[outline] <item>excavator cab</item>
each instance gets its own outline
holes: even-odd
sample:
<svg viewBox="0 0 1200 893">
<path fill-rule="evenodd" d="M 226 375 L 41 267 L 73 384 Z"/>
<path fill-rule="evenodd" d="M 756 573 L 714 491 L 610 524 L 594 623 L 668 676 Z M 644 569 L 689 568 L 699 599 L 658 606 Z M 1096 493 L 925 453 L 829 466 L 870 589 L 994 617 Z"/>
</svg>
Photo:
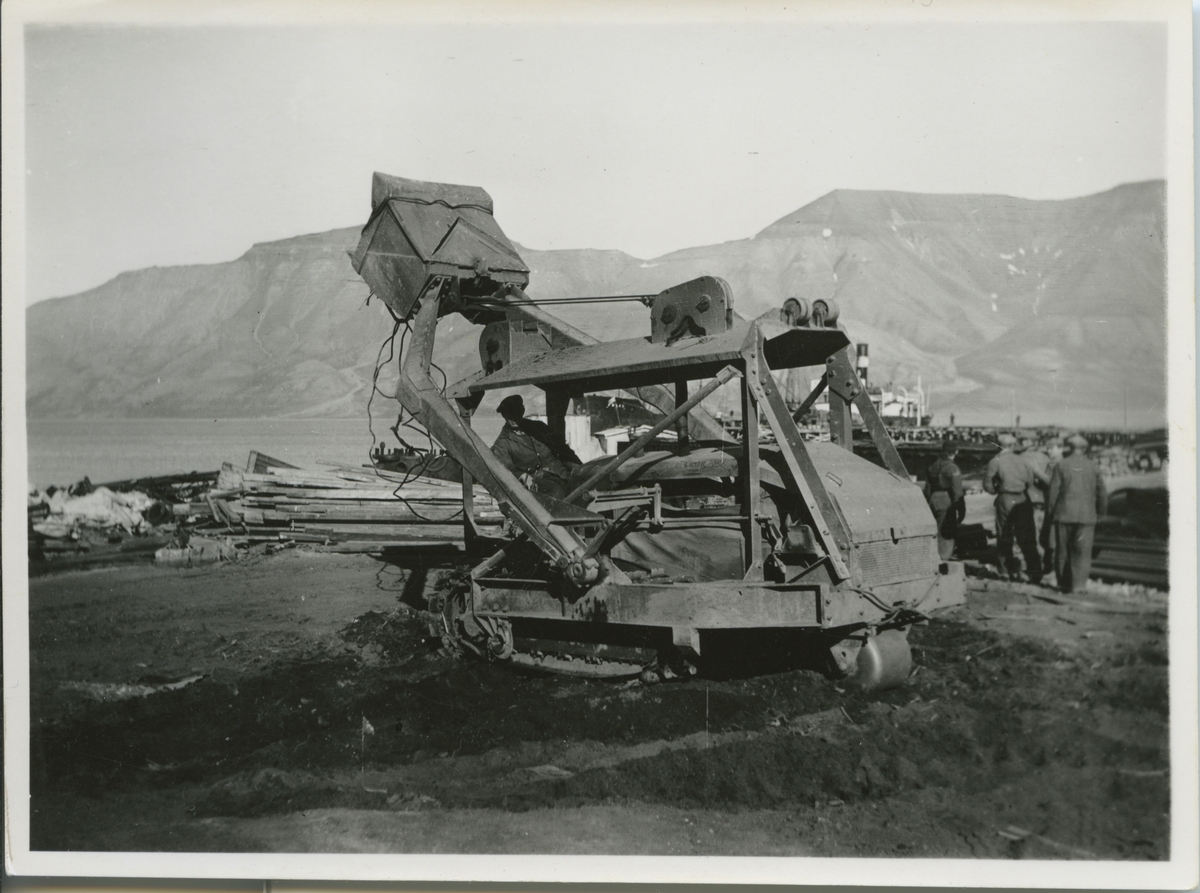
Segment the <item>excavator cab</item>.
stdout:
<svg viewBox="0 0 1200 893">
<path fill-rule="evenodd" d="M 688 674 L 701 669 L 708 646 L 736 632 L 739 642 L 774 642 L 787 633 L 823 654 L 830 670 L 868 688 L 900 684 L 912 666 L 905 633 L 932 610 L 964 601 L 963 566 L 937 557 L 935 522 L 856 375 L 854 351 L 831 302 L 788 299 L 776 310 L 750 320 L 739 317 L 730 286 L 718 277 L 702 276 L 648 298 L 645 336 L 602 343 L 558 320 L 524 293 L 530 272 L 493 218 L 491 198 L 480 188 L 424 183 L 375 174 L 373 212 L 351 261 L 373 290 L 412 331 L 401 365 L 398 400 L 462 466 L 466 539 L 480 544 L 471 511 L 476 481 L 493 494 L 516 534 L 472 568 L 469 578 L 436 598 L 448 644 L 489 659 L 584 675 Z M 471 427 L 471 417 L 487 391 L 526 386 L 544 390 L 550 427 L 562 437 L 569 402 L 600 391 L 625 390 L 657 407 L 663 418 L 619 453 L 576 468 L 565 499 L 531 491 L 500 463 Z M 437 319 L 453 311 L 480 325 L 480 371 L 443 392 L 429 374 Z M 829 441 L 803 440 L 774 374 L 815 365 L 826 370 L 806 403 L 829 391 Z M 704 410 L 703 401 L 723 386 L 738 390 L 742 428 L 734 438 Z M 852 452 L 853 406 L 884 464 L 875 465 Z"/>
</svg>

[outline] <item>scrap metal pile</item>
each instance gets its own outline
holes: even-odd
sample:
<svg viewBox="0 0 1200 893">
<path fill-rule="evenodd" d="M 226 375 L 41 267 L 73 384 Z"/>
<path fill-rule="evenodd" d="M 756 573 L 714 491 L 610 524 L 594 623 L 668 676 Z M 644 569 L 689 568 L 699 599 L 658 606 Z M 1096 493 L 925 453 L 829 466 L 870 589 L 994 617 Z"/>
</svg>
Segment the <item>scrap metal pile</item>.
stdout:
<svg viewBox="0 0 1200 893">
<path fill-rule="evenodd" d="M 30 492 L 27 497 L 28 541 L 29 556 L 36 568 L 52 561 L 58 565 L 91 563 L 101 554 L 108 560 L 137 560 L 151 553 L 166 541 L 161 532 L 175 528 L 174 507 L 212 489 L 219 474 L 214 471 L 167 475 L 94 484 L 86 477 L 67 488 L 48 487 Z"/>
</svg>

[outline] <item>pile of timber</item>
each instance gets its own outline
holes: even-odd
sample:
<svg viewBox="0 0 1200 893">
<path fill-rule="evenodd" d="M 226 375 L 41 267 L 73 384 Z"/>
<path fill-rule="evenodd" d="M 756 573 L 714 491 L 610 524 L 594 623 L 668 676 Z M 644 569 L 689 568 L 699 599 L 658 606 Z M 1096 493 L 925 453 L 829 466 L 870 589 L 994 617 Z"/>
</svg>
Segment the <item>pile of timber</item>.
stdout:
<svg viewBox="0 0 1200 893">
<path fill-rule="evenodd" d="M 463 525 L 461 484 L 369 468 L 323 463 L 322 469 L 301 469 L 252 451 L 245 471 L 225 462 L 217 478 L 216 487 L 199 500 L 174 506 L 176 517 L 212 518 L 212 525 L 260 542 L 280 539 L 348 547 L 342 550 L 398 545 L 461 542 Z M 499 525 L 504 521 L 494 499 L 481 487 L 474 488 L 474 515 L 479 525 Z"/>
<path fill-rule="evenodd" d="M 168 505 L 194 498 L 215 486 L 219 475 L 217 471 L 204 472 L 181 473 L 137 478 L 93 484 L 85 477 L 88 491 L 103 487 L 115 492 L 140 492 Z"/>
</svg>

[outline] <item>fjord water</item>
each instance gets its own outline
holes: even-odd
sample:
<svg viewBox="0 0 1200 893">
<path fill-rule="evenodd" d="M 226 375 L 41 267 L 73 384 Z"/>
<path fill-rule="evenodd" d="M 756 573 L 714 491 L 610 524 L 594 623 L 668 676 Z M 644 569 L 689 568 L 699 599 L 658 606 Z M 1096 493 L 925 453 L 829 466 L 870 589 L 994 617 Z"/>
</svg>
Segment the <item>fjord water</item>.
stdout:
<svg viewBox="0 0 1200 893">
<path fill-rule="evenodd" d="M 218 470 L 225 461 L 243 469 L 252 449 L 301 467 L 316 467 L 321 460 L 357 465 L 367 464 L 373 439 L 365 417 L 345 419 L 27 419 L 28 475 L 29 487 L 63 486 L 87 477 L 95 483 L 155 475 Z M 387 429 L 394 417 L 373 420 L 374 442 L 386 441 L 391 448 L 397 445 Z M 479 430 L 490 443 L 491 427 L 484 419 Z M 409 441 L 424 448 L 428 441 L 414 435 Z"/>
<path fill-rule="evenodd" d="M 225 461 L 244 469 L 250 451 L 254 449 L 303 468 L 323 459 L 357 465 L 368 462 L 372 441 L 366 418 L 301 420 L 291 419 L 31 419 L 27 421 L 29 486 L 66 485 L 87 477 L 95 483 L 154 475 L 218 470 Z M 388 420 L 374 422 L 377 435 L 387 435 Z"/>
</svg>

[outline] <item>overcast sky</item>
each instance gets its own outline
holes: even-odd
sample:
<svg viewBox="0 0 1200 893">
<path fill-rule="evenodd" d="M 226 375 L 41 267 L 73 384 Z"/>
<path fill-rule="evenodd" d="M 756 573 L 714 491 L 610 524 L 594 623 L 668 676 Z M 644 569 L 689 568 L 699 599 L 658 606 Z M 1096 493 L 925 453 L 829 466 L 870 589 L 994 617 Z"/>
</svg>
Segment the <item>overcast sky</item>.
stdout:
<svg viewBox="0 0 1200 893">
<path fill-rule="evenodd" d="M 1165 27 L 1151 24 L 925 25 L 802 24 L 550 25 L 488 23 L 479 25 L 291 28 L 30 26 L 26 36 L 27 302 L 76 293 L 136 267 L 231 261 L 255 243 L 366 222 L 372 172 L 483 186 L 494 198 L 497 220 L 512 239 L 533 249 L 605 247 L 648 259 L 673 250 L 751 236 L 780 217 L 837 188 L 1002 193 L 1031 198 L 1070 198 L 1165 175 Z"/>
</svg>

